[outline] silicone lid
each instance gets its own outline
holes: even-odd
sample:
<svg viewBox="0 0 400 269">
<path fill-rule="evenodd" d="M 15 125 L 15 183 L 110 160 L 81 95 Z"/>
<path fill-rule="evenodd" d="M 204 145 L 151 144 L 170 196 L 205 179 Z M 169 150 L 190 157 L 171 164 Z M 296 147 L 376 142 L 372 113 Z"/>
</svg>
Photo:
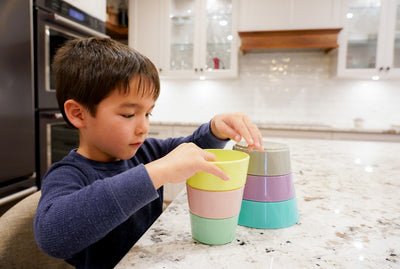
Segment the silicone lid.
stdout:
<svg viewBox="0 0 400 269">
<path fill-rule="evenodd" d="M 234 145 L 232 149 L 248 153 L 250 157 L 248 171 L 247 173 L 251 175 L 270 176 L 274 176 L 285 175 L 291 173 L 290 154 L 289 147 L 285 144 L 267 141 L 263 143 L 264 152 L 261 152 L 255 149 L 248 151 L 246 142 L 242 141 Z"/>
</svg>

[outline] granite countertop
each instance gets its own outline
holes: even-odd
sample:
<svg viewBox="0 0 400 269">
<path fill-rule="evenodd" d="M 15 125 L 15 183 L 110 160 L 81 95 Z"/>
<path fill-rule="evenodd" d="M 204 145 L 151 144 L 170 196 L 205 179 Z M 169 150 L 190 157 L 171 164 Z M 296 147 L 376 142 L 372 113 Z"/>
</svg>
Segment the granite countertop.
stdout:
<svg viewBox="0 0 400 269">
<path fill-rule="evenodd" d="M 287 228 L 271 230 L 255 229 L 238 226 L 236 237 L 231 243 L 220 246 L 209 246 L 196 242 L 191 236 L 186 190 L 182 191 L 161 216 L 121 261 L 115 268 L 271 268 L 400 268 L 400 143 L 287 139 L 270 139 L 268 140 L 288 144 L 290 148 L 293 175 L 300 220 L 296 225 Z"/>
</svg>

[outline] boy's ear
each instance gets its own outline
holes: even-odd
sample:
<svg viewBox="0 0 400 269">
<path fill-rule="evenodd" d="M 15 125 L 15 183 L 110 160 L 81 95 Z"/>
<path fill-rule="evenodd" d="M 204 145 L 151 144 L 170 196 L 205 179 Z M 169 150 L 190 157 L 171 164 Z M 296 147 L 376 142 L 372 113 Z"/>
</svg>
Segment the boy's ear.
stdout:
<svg viewBox="0 0 400 269">
<path fill-rule="evenodd" d="M 65 113 L 69 121 L 77 128 L 81 128 L 85 127 L 85 115 L 87 112 L 85 108 L 78 102 L 72 99 L 68 99 L 64 104 L 64 107 Z"/>
</svg>

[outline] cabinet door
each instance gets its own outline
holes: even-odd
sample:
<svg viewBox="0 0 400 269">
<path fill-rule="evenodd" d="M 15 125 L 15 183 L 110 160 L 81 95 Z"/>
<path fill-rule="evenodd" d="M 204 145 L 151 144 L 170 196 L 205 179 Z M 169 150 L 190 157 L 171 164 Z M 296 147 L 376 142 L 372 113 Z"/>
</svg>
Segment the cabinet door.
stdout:
<svg viewBox="0 0 400 269">
<path fill-rule="evenodd" d="M 178 76 L 184 76 L 192 73 L 196 66 L 199 65 L 194 61 L 199 57 L 195 55 L 198 53 L 199 37 L 196 27 L 199 23 L 197 21 L 199 20 L 198 1 L 190 0 L 170 0 L 167 4 L 166 9 L 164 12 L 168 14 L 168 19 L 165 23 L 165 30 L 166 34 L 165 38 L 164 55 L 165 55 L 164 62 L 165 69 L 162 75 L 170 76 L 174 74 Z"/>
<path fill-rule="evenodd" d="M 338 70 L 339 76 L 368 78 L 377 79 L 398 76 L 399 68 L 399 54 L 400 50 L 399 46 L 400 36 L 395 32 L 400 30 L 399 21 L 399 0 L 373 0 L 369 1 L 347 0 L 345 8 L 344 28 L 341 38 L 338 57 Z"/>
<path fill-rule="evenodd" d="M 162 59 L 162 47 L 163 33 L 161 29 L 164 17 L 163 0 L 130 0 L 129 5 L 129 27 L 128 44 L 149 58 L 156 66 L 161 73 L 163 68 Z"/>
<path fill-rule="evenodd" d="M 383 64 L 384 71 L 391 77 L 400 78 L 400 0 L 392 0 L 391 4 L 389 7 L 388 13 L 389 13 L 387 26 L 391 29 L 387 32 L 388 48 L 386 51 L 387 53 L 385 62 L 388 65 L 384 66 Z"/>
<path fill-rule="evenodd" d="M 370 69 L 374 70 L 377 68 L 378 50 L 378 40 L 383 40 L 383 34 L 379 31 L 382 20 L 382 11 L 381 0 L 374 0 L 368 3 L 355 0 L 349 0 L 346 16 L 346 26 L 347 38 L 345 46 L 347 51 L 346 55 L 345 64 L 346 69 L 352 70 L 359 69 L 363 69 L 367 71 Z"/>
<path fill-rule="evenodd" d="M 165 69 L 162 75 L 167 78 L 199 78 L 232 76 L 236 76 L 237 66 L 237 49 L 236 45 L 237 35 L 234 27 L 236 19 L 233 13 L 233 7 L 235 0 L 169 0 L 166 11 L 168 15 L 168 19 L 165 24 L 165 48 L 164 53 L 165 57 L 164 62 Z"/>
<path fill-rule="evenodd" d="M 340 27 L 340 22 L 341 0 L 302 0 L 300 1 L 292 1 L 290 12 L 290 21 L 291 29 L 310 29 L 333 28 Z"/>
<path fill-rule="evenodd" d="M 237 47 L 236 42 L 237 38 L 236 29 L 236 19 L 234 7 L 237 7 L 234 0 L 207 0 L 203 2 L 204 5 L 201 10 L 205 10 L 205 16 L 201 27 L 200 56 L 200 69 L 205 71 L 205 77 L 235 76 L 237 63 Z"/>
<path fill-rule="evenodd" d="M 338 28 L 341 24 L 340 16 L 342 1 L 340 0 L 275 0 L 241 0 L 239 6 L 239 31 L 257 31 L 276 30 L 299 29 Z"/>
</svg>

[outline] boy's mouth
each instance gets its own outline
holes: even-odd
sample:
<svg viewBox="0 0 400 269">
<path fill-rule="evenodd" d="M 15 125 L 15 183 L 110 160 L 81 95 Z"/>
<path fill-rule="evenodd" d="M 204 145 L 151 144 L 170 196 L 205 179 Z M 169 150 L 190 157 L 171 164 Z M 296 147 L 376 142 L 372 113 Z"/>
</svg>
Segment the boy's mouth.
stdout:
<svg viewBox="0 0 400 269">
<path fill-rule="evenodd" d="M 140 147 L 143 142 L 139 142 L 130 144 L 132 146 L 136 147 Z"/>
</svg>

